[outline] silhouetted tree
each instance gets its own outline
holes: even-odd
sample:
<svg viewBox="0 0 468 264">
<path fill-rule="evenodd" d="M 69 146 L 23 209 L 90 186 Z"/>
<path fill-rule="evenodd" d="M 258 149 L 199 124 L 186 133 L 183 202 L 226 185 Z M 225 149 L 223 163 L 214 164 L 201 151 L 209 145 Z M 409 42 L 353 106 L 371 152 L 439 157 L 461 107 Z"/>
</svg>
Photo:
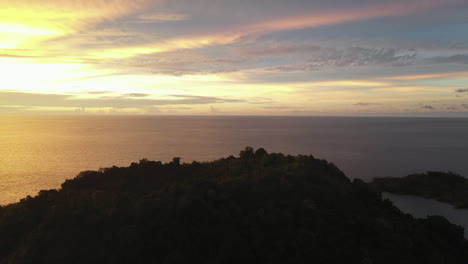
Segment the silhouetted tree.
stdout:
<svg viewBox="0 0 468 264">
<path fill-rule="evenodd" d="M 180 166 L 180 164 L 181 158 L 179 157 L 174 157 L 172 163 L 173 164 L 176 166 Z"/>
<path fill-rule="evenodd" d="M 257 160 L 261 160 L 266 154 L 267 156 L 267 152 L 264 148 L 260 148 L 256 150 L 255 153 L 255 157 Z"/>
<path fill-rule="evenodd" d="M 245 149 L 240 152 L 240 159 L 243 160 L 253 160 L 255 156 L 254 149 L 251 147 L 246 147 Z"/>
</svg>

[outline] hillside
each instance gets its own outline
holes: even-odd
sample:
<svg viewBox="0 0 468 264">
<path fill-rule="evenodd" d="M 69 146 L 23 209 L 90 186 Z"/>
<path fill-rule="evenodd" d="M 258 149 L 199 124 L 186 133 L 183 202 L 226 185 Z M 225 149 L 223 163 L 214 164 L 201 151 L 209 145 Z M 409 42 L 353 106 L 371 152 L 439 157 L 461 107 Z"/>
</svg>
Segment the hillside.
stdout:
<svg viewBox="0 0 468 264">
<path fill-rule="evenodd" d="M 308 156 L 286 156 L 282 154 L 268 154 L 262 148 L 256 151 L 247 147 L 238 157 L 229 157 L 206 163 L 181 164 L 178 158 L 169 163 L 142 160 L 124 168 L 115 167 L 80 173 L 75 179 L 66 181 L 60 190 L 41 191 L 36 198 L 28 197 L 19 202 L 0 208 L 0 263 L 272 263 L 468 263 L 468 242 L 464 239 L 462 228 L 453 225 L 441 217 L 415 219 L 402 213 L 388 201 L 383 201 L 378 193 L 370 189 L 367 184 L 359 180 L 350 181 L 334 164 Z"/>
</svg>

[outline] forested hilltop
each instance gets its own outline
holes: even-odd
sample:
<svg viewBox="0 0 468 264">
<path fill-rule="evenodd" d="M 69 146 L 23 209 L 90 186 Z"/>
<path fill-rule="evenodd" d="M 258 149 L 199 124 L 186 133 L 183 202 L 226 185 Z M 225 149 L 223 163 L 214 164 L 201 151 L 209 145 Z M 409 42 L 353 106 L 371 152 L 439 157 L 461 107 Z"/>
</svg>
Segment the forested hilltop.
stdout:
<svg viewBox="0 0 468 264">
<path fill-rule="evenodd" d="M 433 199 L 451 204 L 458 208 L 468 208 L 468 180 L 462 176 L 451 172 L 428 172 L 421 174 L 414 174 L 401 178 L 390 177 L 384 178 L 377 178 L 372 181 L 371 186 L 377 190 L 400 194 L 421 196 L 426 198 Z"/>
<path fill-rule="evenodd" d="M 463 238 L 463 228 L 451 224 L 443 217 L 430 217 L 426 219 L 416 219 L 402 213 L 388 201 L 383 201 L 379 193 L 360 180 L 350 181 L 334 164 L 308 156 L 286 156 L 282 154 L 269 154 L 262 149 L 245 148 L 238 157 L 229 157 L 206 163 L 181 164 L 178 158 L 169 163 L 142 160 L 124 168 L 115 167 L 80 173 L 75 179 L 66 181 L 60 190 L 41 191 L 37 197 L 24 199 L 20 202 L 0 208 L 0 263 L 262 263 L 409 263 L 468 263 L 468 242 Z"/>
</svg>

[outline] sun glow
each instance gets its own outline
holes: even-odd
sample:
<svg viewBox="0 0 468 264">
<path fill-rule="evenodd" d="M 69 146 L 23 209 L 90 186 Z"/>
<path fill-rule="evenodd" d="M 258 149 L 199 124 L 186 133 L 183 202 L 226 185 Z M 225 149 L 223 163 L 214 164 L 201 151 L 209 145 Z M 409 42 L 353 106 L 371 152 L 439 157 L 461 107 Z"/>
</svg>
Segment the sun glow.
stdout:
<svg viewBox="0 0 468 264">
<path fill-rule="evenodd" d="M 2 90 L 36 91 L 42 92 L 53 91 L 57 91 L 57 87 L 52 83 L 58 80 L 81 76 L 85 76 L 87 73 L 82 71 L 86 66 L 79 64 L 68 64 L 62 63 L 58 64 L 46 63 L 39 63 L 31 59 L 0 58 L 0 72 L 2 72 Z"/>
<path fill-rule="evenodd" d="M 127 111 L 146 113 L 148 107 L 178 107 L 193 113 L 257 114 L 269 111 L 300 111 L 304 113 L 326 111 L 348 111 L 348 107 L 376 106 L 371 102 L 410 101 L 408 109 L 424 100 L 426 105 L 440 97 L 452 102 L 451 109 L 466 109 L 466 71 L 462 66 L 467 63 L 465 53 L 444 48 L 434 53 L 433 58 L 425 58 L 432 52 L 426 49 L 421 53 L 406 50 L 393 43 L 388 43 L 388 47 L 363 40 L 346 43 L 346 39 L 323 38 L 320 27 L 329 26 L 340 34 L 339 28 L 344 25 L 353 33 L 357 26 L 369 20 L 394 19 L 465 2 L 461 0 L 433 1 L 393 0 L 370 4 L 341 5 L 331 8 L 322 7 L 318 4 L 304 4 L 306 8 L 297 10 L 266 6 L 260 12 L 245 2 L 247 14 L 258 12 L 256 16 L 225 14 L 208 10 L 209 1 L 197 1 L 197 11 L 186 5 L 191 1 L 139 0 L 28 0 L 16 1 L 0 0 L 0 98 L 8 113 L 13 111 L 5 93 L 19 93 L 14 107 L 28 106 L 30 110 L 47 108 L 47 96 L 55 100 L 81 100 L 93 110 L 119 108 L 118 114 Z M 50 109 L 74 111 L 80 103 L 50 105 Z M 35 103 L 36 95 L 42 99 L 42 103 Z M 139 109 L 135 102 L 145 103 Z M 209 104 L 216 104 L 212 112 Z M 166 106 L 174 101 L 180 104 Z M 308 31 L 320 32 L 316 36 Z M 359 26 L 359 31 L 368 29 Z"/>
</svg>

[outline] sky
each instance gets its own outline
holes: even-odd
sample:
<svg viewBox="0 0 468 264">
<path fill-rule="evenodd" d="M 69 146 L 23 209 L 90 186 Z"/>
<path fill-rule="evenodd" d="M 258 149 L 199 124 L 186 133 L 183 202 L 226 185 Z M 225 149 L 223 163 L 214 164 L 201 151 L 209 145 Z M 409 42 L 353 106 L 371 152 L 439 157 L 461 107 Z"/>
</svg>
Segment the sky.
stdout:
<svg viewBox="0 0 468 264">
<path fill-rule="evenodd" d="M 468 117 L 468 0 L 192 0 L 0 0 L 0 114 L 141 115 L 285 115 L 314 116 L 318 115 L 383 116 L 441 116 Z"/>
</svg>

